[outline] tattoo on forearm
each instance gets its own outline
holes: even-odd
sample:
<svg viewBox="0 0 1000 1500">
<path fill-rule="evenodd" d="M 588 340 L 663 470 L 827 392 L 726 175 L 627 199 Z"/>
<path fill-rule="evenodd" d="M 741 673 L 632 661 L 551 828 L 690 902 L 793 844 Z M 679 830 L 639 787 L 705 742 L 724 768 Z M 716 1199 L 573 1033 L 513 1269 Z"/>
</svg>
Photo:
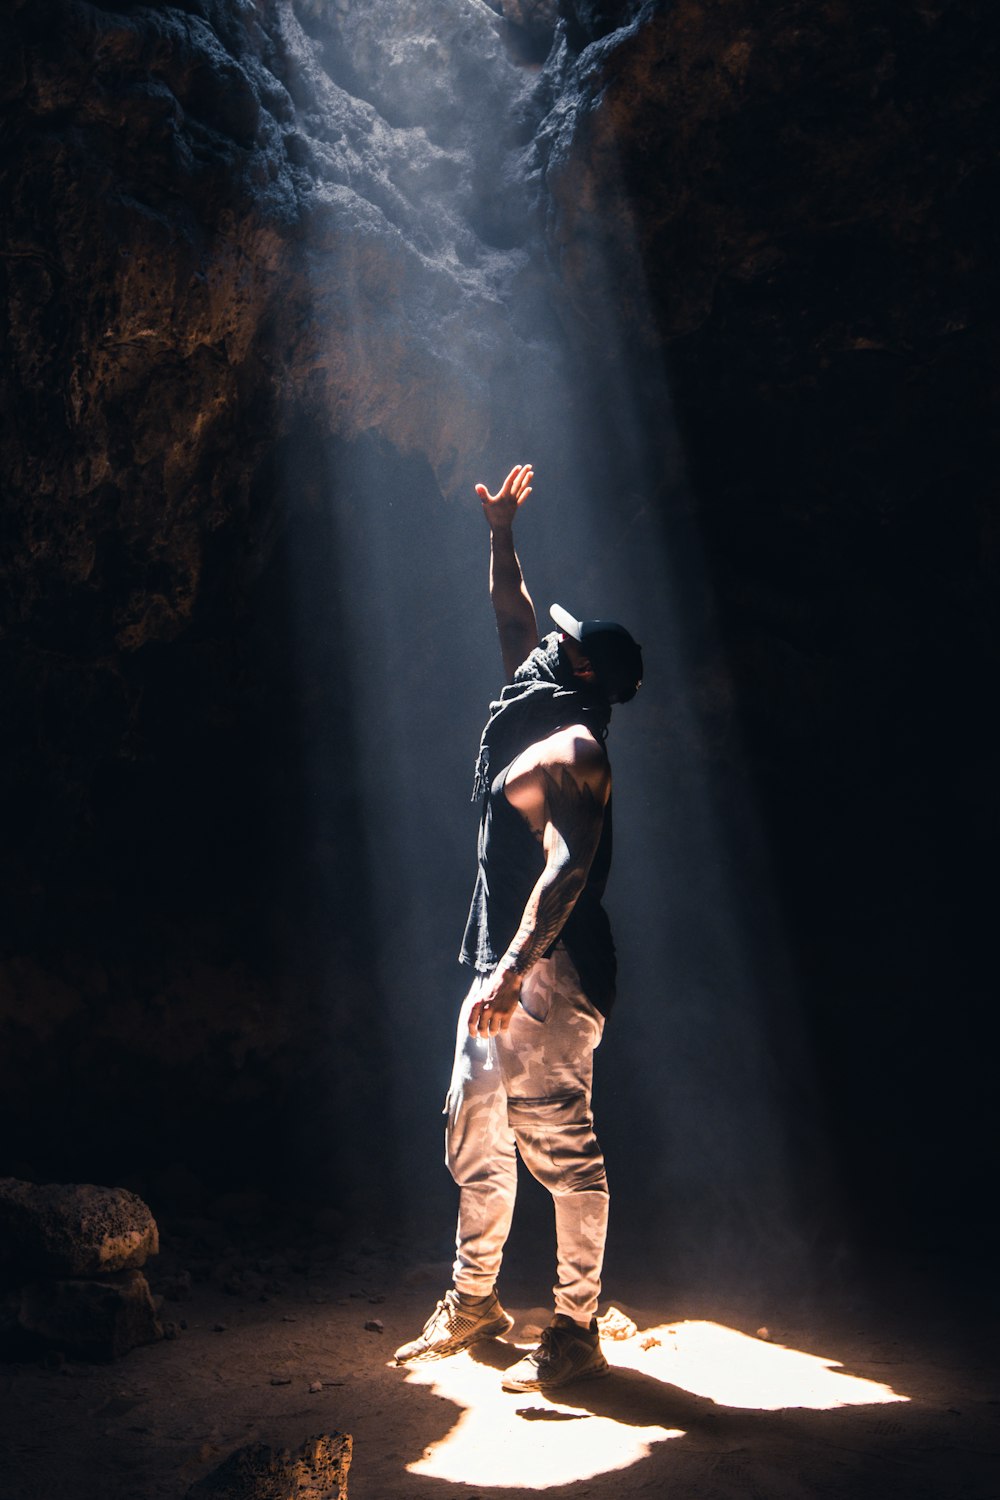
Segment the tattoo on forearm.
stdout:
<svg viewBox="0 0 1000 1500">
<path fill-rule="evenodd" d="M 549 844 L 546 865 L 527 902 L 520 926 L 511 943 L 502 966 L 523 973 L 528 971 L 545 953 L 558 936 L 584 886 L 601 833 L 603 806 L 589 785 L 579 783 L 564 766 L 556 772 L 545 769 L 547 824 Z M 536 837 L 543 838 L 546 830 L 536 829 Z"/>
</svg>

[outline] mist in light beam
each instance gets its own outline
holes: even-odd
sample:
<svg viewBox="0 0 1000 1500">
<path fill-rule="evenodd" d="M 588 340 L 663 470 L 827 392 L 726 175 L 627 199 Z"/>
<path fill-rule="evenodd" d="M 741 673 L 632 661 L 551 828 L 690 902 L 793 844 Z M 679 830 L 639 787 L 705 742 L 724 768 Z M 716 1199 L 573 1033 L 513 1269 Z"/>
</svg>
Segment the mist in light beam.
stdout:
<svg viewBox="0 0 1000 1500">
<path fill-rule="evenodd" d="M 531 85 L 497 49 L 495 16 L 470 5 L 468 35 L 421 49 L 412 35 L 412 7 L 382 3 L 344 15 L 338 47 L 382 80 L 364 95 L 378 102 L 394 47 L 416 59 L 376 136 L 392 191 L 366 205 L 363 227 L 314 259 L 317 318 L 329 320 L 330 355 L 349 375 L 348 433 L 325 454 L 336 553 L 328 567 L 345 625 L 342 664 L 366 843 L 354 856 L 371 889 L 384 1036 L 379 1108 L 394 1122 L 397 1224 L 435 1223 L 443 1246 L 452 1232 L 438 1135 L 458 1004 L 467 979 L 454 963 L 474 875 L 475 817 L 467 797 L 480 726 L 503 681 L 486 586 L 488 538 L 472 485 L 497 483 L 516 461 L 535 464 L 536 489 L 518 524 L 518 547 L 541 617 L 556 599 L 579 615 L 621 619 L 644 645 L 647 674 L 641 695 L 615 713 L 609 743 L 615 778 L 616 855 L 607 900 L 620 954 L 620 1002 L 603 1042 L 594 1099 L 616 1204 L 610 1256 L 630 1232 L 657 1273 L 673 1264 L 705 1278 L 788 1282 L 808 1263 L 815 1237 L 798 1198 L 804 1183 L 813 1203 L 823 1197 L 822 1143 L 787 953 L 751 792 L 739 773 L 739 731 L 733 711 L 722 795 L 699 717 L 706 693 L 725 692 L 725 670 L 706 676 L 712 633 L 710 594 L 664 372 L 647 350 L 640 360 L 620 325 L 620 272 L 607 265 L 583 343 L 544 241 L 543 203 L 501 138 L 510 121 L 467 90 L 500 87 L 507 112 L 529 121 Z M 639 257 L 626 294 L 633 307 L 644 299 Z M 592 280 L 600 277 L 600 247 L 590 247 Z M 378 260 L 383 230 L 392 255 Z M 685 612 L 702 611 L 697 633 Z"/>
</svg>

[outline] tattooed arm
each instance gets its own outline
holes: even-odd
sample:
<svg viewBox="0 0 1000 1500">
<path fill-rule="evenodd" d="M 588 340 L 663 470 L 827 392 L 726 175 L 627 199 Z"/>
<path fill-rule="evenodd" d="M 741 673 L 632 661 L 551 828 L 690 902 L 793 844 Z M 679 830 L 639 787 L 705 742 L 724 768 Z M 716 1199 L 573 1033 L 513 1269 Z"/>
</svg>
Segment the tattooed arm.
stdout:
<svg viewBox="0 0 1000 1500">
<path fill-rule="evenodd" d="M 586 730 L 563 731 L 545 743 L 550 747 L 572 735 L 569 752 L 531 765 L 508 781 L 508 795 L 541 842 L 546 864 L 528 899 L 517 932 L 470 1015 L 469 1034 L 487 1036 L 508 1029 L 525 977 L 558 937 L 583 888 L 601 836 L 604 809 L 610 790 L 610 772 L 603 752 Z"/>
<path fill-rule="evenodd" d="M 491 495 L 483 483 L 476 486 L 491 533 L 490 570 L 490 593 L 495 615 L 507 682 L 512 682 L 515 670 L 540 641 L 533 603 L 527 590 L 514 546 L 512 526 L 518 508 L 531 493 L 532 467 L 525 463 L 512 469 L 497 495 Z"/>
</svg>

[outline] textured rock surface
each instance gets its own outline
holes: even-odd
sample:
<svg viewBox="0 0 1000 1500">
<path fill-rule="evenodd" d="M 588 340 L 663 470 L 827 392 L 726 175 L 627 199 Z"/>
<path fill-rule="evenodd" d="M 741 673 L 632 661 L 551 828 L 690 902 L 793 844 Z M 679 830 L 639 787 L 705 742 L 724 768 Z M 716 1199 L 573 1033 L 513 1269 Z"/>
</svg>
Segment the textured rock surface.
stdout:
<svg viewBox="0 0 1000 1500">
<path fill-rule="evenodd" d="M 214 1471 L 189 1489 L 188 1500 L 282 1500 L 346 1500 L 348 1493 L 348 1475 L 352 1454 L 352 1439 L 348 1434 L 336 1433 L 307 1439 L 299 1449 L 277 1451 L 264 1444 L 253 1444 L 234 1453 Z"/>
<path fill-rule="evenodd" d="M 74 1358 L 104 1362 L 122 1356 L 132 1349 L 163 1338 L 146 1278 L 140 1271 L 130 1270 L 99 1278 L 57 1279 L 30 1283 L 21 1290 L 17 1328 L 29 1348 L 48 1347 Z"/>
<path fill-rule="evenodd" d="M 338 643 L 346 601 L 330 589 L 329 467 L 341 445 L 370 432 L 432 491 L 453 484 L 456 455 L 490 446 L 495 382 L 526 358 L 540 371 L 550 357 L 530 308 L 526 217 L 506 167 L 527 83 L 498 38 L 503 23 L 484 6 L 440 2 L 420 10 L 395 1 L 372 8 L 273 3 L 119 7 L 66 1 L 46 8 L 14 3 L 0 17 L 0 86 L 5 144 L 2 208 L 3 635 L 0 671 L 11 734 L 2 745 L 5 839 L 0 1018 L 16 1041 L 3 1093 L 10 1121 L 28 1121 L 32 1143 L 13 1171 L 117 1172 L 148 1150 L 164 1164 L 203 1153 L 209 1175 L 229 1172 L 236 1150 L 218 1144 L 218 1122 L 228 1119 L 247 1163 L 280 1156 L 290 1094 L 351 1114 L 378 1028 L 355 1019 L 376 1008 L 357 852 L 363 845 Z M 136 1128 L 91 1166 L 109 1118 L 89 1082 L 100 1078 Z M 311 816 L 301 767 L 323 764 L 337 840 Z M 184 1097 L 180 1142 L 144 1120 L 146 1100 Z M 302 681 L 290 670 L 296 630 L 317 642 Z M 288 574 L 295 571 L 306 623 L 290 617 Z M 45 1092 L 68 1106 L 76 1128 L 42 1103 Z M 321 1141 L 345 1141 L 339 1121 L 323 1119 Z M 517 391 L 502 420 L 517 425 Z"/>
<path fill-rule="evenodd" d="M 37 1185 L 5 1178 L 0 1181 L 0 1269 L 14 1273 L 26 1271 L 34 1277 L 78 1277 L 142 1267 L 158 1250 L 158 1228 L 148 1207 L 137 1195 L 124 1189 L 89 1185 Z"/>
<path fill-rule="evenodd" d="M 557 0 L 487 0 L 492 9 L 514 25 L 523 28 L 532 35 L 550 42 L 552 38 L 558 16 L 558 7 Z"/>
<path fill-rule="evenodd" d="M 628 378 L 639 346 L 667 370 L 721 619 L 720 653 L 700 657 L 701 710 L 719 756 L 746 761 L 760 803 L 828 1097 L 852 1090 L 849 1175 L 869 1180 L 871 1199 L 883 1202 L 882 1164 L 870 1144 L 888 1128 L 894 1159 L 931 1162 L 941 1183 L 959 1169 L 976 1197 L 978 1143 L 992 1132 L 979 1064 L 968 1062 L 982 1113 L 957 1136 L 950 1089 L 967 1096 L 967 1082 L 939 1067 L 940 996 L 948 994 L 974 1035 L 989 982 L 988 907 L 994 900 L 996 699 L 983 687 L 996 673 L 1000 632 L 995 488 L 1000 442 L 995 350 L 1000 329 L 1000 278 L 988 208 L 1000 190 L 1000 27 L 995 13 L 959 3 L 867 6 L 864 16 L 837 4 L 754 5 L 679 0 L 636 7 L 566 6 L 570 40 L 549 61 L 553 107 L 535 138 L 550 203 L 550 242 L 576 314 L 574 336 L 586 336 L 594 289 L 614 266 L 621 279 L 614 317 L 626 319 L 622 378 Z M 972 1200 L 958 1188 L 931 1234 Z M 607 9 L 631 22 L 612 31 Z M 855 1055 L 845 1038 L 869 1039 Z"/>
</svg>

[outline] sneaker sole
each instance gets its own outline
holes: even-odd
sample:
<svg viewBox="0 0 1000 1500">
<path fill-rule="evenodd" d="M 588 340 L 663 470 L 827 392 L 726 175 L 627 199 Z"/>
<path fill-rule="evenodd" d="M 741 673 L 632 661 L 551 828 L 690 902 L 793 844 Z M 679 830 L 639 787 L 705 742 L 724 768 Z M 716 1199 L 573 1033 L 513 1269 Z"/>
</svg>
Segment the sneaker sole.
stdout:
<svg viewBox="0 0 1000 1500">
<path fill-rule="evenodd" d="M 610 1367 L 606 1361 L 603 1366 L 590 1368 L 574 1373 L 559 1381 L 502 1380 L 501 1389 L 513 1393 L 524 1393 L 557 1389 L 585 1380 L 603 1377 L 610 1373 Z"/>
<path fill-rule="evenodd" d="M 413 1355 L 406 1359 L 400 1359 L 396 1356 L 396 1365 L 430 1362 L 450 1357 L 485 1339 L 499 1337 L 511 1330 L 514 1325 L 514 1318 L 503 1312 L 496 1320 L 479 1328 L 464 1341 L 451 1343 L 447 1348 L 439 1350 L 430 1349 Z"/>
</svg>

